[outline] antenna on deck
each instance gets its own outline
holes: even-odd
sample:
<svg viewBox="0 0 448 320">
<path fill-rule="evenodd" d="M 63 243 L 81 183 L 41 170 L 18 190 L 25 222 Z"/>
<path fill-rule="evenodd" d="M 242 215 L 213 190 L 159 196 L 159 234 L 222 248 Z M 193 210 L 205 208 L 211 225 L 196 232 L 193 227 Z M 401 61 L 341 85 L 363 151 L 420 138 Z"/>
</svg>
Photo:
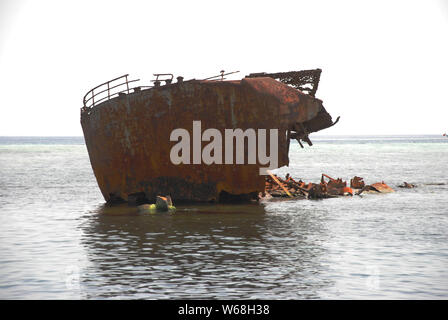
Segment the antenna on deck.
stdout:
<svg viewBox="0 0 448 320">
<path fill-rule="evenodd" d="M 221 77 L 221 81 L 225 79 L 224 76 L 227 75 L 234 74 L 239 72 L 241 71 L 236 71 L 225 73 L 224 69 L 223 71 L 222 69 L 220 72 L 220 75 L 213 76 L 208 78 L 202 79 L 203 80 L 208 80 L 216 78 Z"/>
</svg>

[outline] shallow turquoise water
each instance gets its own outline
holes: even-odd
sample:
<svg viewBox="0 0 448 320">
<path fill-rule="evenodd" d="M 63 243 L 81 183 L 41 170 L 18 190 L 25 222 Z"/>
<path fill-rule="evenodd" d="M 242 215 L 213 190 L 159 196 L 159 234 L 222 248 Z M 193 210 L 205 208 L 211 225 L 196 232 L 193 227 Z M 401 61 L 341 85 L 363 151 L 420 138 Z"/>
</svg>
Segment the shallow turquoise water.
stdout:
<svg viewBox="0 0 448 320">
<path fill-rule="evenodd" d="M 319 181 L 321 173 L 347 180 L 355 175 L 361 176 L 369 183 L 384 181 L 398 191 L 390 194 L 373 194 L 316 201 L 301 200 L 243 205 L 199 205 L 179 206 L 175 214 L 140 215 L 126 206 L 106 207 L 96 183 L 82 138 L 20 138 L 0 137 L 0 299 L 122 298 L 126 299 L 193 298 L 237 299 L 241 298 L 282 299 L 362 298 L 371 299 L 446 299 L 448 295 L 448 279 L 445 274 L 448 261 L 448 138 L 432 136 L 406 137 L 317 137 L 313 138 L 314 146 L 302 149 L 296 144 L 291 145 L 289 167 L 276 170 L 281 175 L 287 173 L 307 181 Z M 400 189 L 395 187 L 405 181 L 418 184 L 417 189 Z"/>
</svg>

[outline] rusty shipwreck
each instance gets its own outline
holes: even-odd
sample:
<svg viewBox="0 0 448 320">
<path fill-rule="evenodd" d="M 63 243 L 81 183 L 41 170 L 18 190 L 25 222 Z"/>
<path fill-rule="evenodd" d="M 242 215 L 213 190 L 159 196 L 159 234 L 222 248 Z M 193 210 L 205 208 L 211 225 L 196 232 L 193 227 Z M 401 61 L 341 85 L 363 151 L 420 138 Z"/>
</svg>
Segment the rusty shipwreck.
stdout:
<svg viewBox="0 0 448 320">
<path fill-rule="evenodd" d="M 191 122 L 200 120 L 203 128 L 215 128 L 221 131 L 230 128 L 278 129 L 278 168 L 289 164 L 290 139 L 297 140 L 303 148 L 302 141 L 312 145 L 308 134 L 330 127 L 336 123 L 325 109 L 321 101 L 315 97 L 321 69 L 279 73 L 257 73 L 249 75 L 240 80 L 225 80 L 223 71 L 220 76 L 202 80 L 184 80 L 180 76 L 175 83 L 171 74 L 157 74 L 151 86 L 136 85 L 138 80 L 130 80 L 127 75 L 110 80 L 88 91 L 84 98 L 81 110 L 81 123 L 91 164 L 101 192 L 107 202 L 122 201 L 144 202 L 153 201 L 159 194 L 170 195 L 174 201 L 220 201 L 242 199 L 255 199 L 265 190 L 265 176 L 259 174 L 260 164 L 173 164 L 170 160 L 170 150 L 174 143 L 170 141 L 170 133 L 177 128 L 192 130 Z"/>
</svg>

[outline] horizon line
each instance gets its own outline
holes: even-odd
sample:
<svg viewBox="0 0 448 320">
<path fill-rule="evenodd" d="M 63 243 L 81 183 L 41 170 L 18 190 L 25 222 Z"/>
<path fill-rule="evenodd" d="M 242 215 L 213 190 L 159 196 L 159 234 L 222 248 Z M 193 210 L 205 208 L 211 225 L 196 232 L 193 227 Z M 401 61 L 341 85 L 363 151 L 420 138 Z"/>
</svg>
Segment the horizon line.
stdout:
<svg viewBox="0 0 448 320">
<path fill-rule="evenodd" d="M 394 133 L 386 134 L 382 133 L 382 134 L 373 133 L 365 134 L 366 133 L 358 134 L 330 134 L 314 133 L 310 133 L 310 135 L 317 136 L 418 136 L 425 135 L 444 136 L 445 131 L 444 133 Z M 17 137 L 25 137 L 29 138 L 36 137 L 46 137 L 50 138 L 53 137 L 53 138 L 60 137 L 78 137 L 82 138 L 85 136 L 81 135 L 0 135 L 0 137 L 10 137 L 8 138 Z"/>
</svg>

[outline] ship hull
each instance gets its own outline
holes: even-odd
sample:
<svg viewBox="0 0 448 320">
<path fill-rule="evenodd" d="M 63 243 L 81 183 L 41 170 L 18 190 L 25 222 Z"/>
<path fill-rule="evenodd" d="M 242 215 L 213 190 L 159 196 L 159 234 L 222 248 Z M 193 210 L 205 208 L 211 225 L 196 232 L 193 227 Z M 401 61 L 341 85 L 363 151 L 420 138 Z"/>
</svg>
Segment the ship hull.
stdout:
<svg viewBox="0 0 448 320">
<path fill-rule="evenodd" d="M 224 133 L 224 129 L 278 129 L 278 167 L 289 164 L 288 152 L 289 142 L 288 131 L 298 123 L 310 123 L 325 112 L 321 100 L 314 98 L 271 78 L 246 78 L 239 81 L 191 81 L 172 84 L 135 92 L 111 99 L 81 112 L 81 123 L 92 167 L 100 189 L 106 201 L 122 200 L 126 201 L 136 197 L 153 201 L 157 195 L 170 195 L 174 201 L 217 201 L 228 196 L 232 197 L 251 198 L 264 191 L 265 179 L 260 173 L 261 164 L 191 164 L 173 164 L 170 158 L 170 150 L 176 142 L 170 141 L 170 136 L 173 130 L 180 128 L 186 129 L 193 136 L 192 121 L 201 121 L 202 131 L 212 127 Z M 332 125 L 330 116 L 316 126 L 320 129 Z M 202 142 L 201 148 L 208 143 Z"/>
</svg>

